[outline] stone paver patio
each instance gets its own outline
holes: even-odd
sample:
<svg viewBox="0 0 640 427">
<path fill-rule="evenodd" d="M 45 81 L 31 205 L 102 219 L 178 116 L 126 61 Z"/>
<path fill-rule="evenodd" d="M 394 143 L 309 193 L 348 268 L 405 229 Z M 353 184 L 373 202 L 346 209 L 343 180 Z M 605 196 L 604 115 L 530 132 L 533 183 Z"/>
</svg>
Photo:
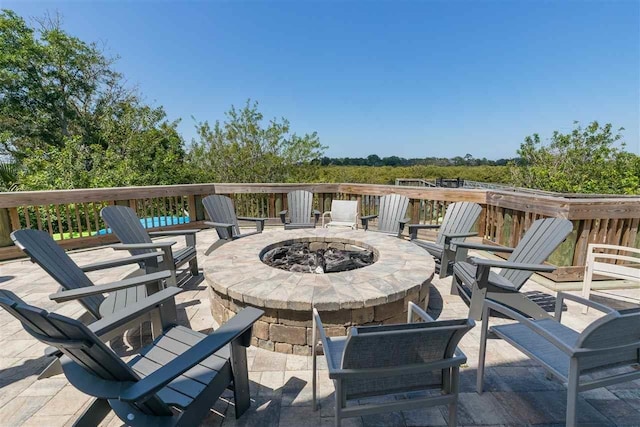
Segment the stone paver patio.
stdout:
<svg viewBox="0 0 640 427">
<path fill-rule="evenodd" d="M 564 425 L 566 395 L 564 387 L 555 381 L 546 379 L 544 372 L 518 351 L 501 341 L 493 340 L 488 344 L 487 361 L 486 392 L 479 396 L 475 391 L 475 384 L 480 328 L 476 327 L 462 340 L 461 347 L 469 359 L 461 374 L 461 392 L 459 402 L 459 425 L 492 426 Z M 304 356 L 276 353 L 252 347 L 247 350 L 251 384 L 252 408 L 239 420 L 235 419 L 231 400 L 226 396 L 214 403 L 212 412 L 204 424 L 208 426 L 333 426 L 333 385 L 323 370 L 319 377 L 321 409 L 315 413 L 311 408 L 311 358 Z M 91 399 L 70 386 L 63 375 L 36 381 L 37 374 L 51 361 L 43 356 L 44 346 L 28 335 L 14 318 L 0 309 L 0 426 L 34 425 L 41 426 L 69 426 Z M 580 425 L 601 426 L 640 426 L 640 381 L 580 393 L 578 408 Z M 83 309 L 75 302 L 58 305 L 47 298 L 59 288 L 42 269 L 26 260 L 0 264 L 0 288 L 12 290 L 29 303 L 76 318 L 83 314 Z M 216 326 L 210 312 L 209 291 L 204 282 L 188 288 L 176 298 L 180 322 L 196 330 L 208 332 Z M 344 426 L 445 426 L 444 407 L 349 419 Z M 440 280 L 434 279 L 429 310 L 443 319 L 467 316 L 468 308 L 458 297 L 449 295 L 450 279 Z M 598 315 L 592 310 L 586 315 L 582 315 L 578 306 L 568 301 L 568 312 L 563 315 L 563 322 L 576 329 L 581 329 Z M 71 256 L 81 265 L 123 255 L 109 249 L 74 252 Z M 215 252 L 206 258 L 204 252 L 216 238 L 214 232 L 206 230 L 198 234 L 199 258 L 202 266 L 215 261 Z M 89 274 L 99 284 L 119 279 L 129 273 L 131 269 L 122 268 Z M 132 353 L 129 343 L 139 346 L 138 330 L 127 336 L 126 342 L 112 343 L 126 356 Z M 104 425 L 117 426 L 122 424 L 113 415 L 105 420 Z M 526 291 L 547 290 L 531 281 L 525 287 Z"/>
</svg>

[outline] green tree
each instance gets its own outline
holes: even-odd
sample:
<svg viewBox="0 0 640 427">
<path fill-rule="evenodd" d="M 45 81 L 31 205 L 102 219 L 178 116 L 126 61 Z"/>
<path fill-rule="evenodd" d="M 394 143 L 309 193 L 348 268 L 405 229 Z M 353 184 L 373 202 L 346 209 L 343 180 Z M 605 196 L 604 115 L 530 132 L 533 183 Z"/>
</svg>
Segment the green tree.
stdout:
<svg viewBox="0 0 640 427">
<path fill-rule="evenodd" d="M 283 182 L 309 179 L 315 175 L 315 171 L 325 149 L 320 143 L 316 132 L 300 136 L 290 131 L 290 124 L 286 119 L 272 120 L 265 125 L 263 116 L 258 110 L 258 104 L 249 100 L 242 109 L 231 108 L 226 114 L 226 121 L 216 121 L 212 127 L 207 121 L 197 124 L 198 139 L 193 142 L 188 156 L 193 181 L 230 182 Z"/>
<path fill-rule="evenodd" d="M 115 58 L 106 57 L 95 43 L 87 43 L 66 33 L 58 19 L 42 19 L 34 29 L 12 11 L 3 9 L 0 13 L 0 154 L 19 164 L 21 186 L 26 189 L 69 188 L 105 186 L 183 183 L 185 179 L 182 167 L 184 154 L 183 142 L 176 129 L 177 122 L 168 122 L 163 107 L 151 107 L 143 103 L 136 91 L 125 86 L 123 76 L 113 69 Z"/>
<path fill-rule="evenodd" d="M 555 131 L 548 144 L 543 143 L 538 134 L 526 137 L 518 152 L 520 158 L 518 164 L 511 164 L 513 183 L 518 186 L 551 191 L 574 193 L 633 194 L 640 194 L 640 157 L 624 150 L 625 145 L 622 141 L 621 128 L 614 134 L 611 124 L 601 126 L 595 120 L 584 129 L 575 121 L 575 126 L 571 133 L 565 134 Z M 621 148 L 615 146 L 618 141 Z"/>
</svg>

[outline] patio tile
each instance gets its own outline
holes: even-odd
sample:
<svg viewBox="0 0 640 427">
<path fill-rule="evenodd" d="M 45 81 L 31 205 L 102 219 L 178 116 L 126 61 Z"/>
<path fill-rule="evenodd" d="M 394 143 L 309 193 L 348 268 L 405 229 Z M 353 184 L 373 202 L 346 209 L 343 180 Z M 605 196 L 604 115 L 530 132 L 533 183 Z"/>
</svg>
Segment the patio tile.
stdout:
<svg viewBox="0 0 640 427">
<path fill-rule="evenodd" d="M 15 397 L 0 409 L 0 425 L 5 426 L 16 426 L 21 425 L 45 405 L 51 398 L 51 396 L 27 396 L 23 397 Z"/>
<path fill-rule="evenodd" d="M 458 407 L 458 422 L 461 424 L 482 425 L 491 424 L 508 424 L 516 421 L 510 414 L 514 412 L 501 405 L 500 401 L 496 398 L 495 394 L 486 392 L 481 395 L 473 392 L 471 393 L 460 393 Z"/>
<path fill-rule="evenodd" d="M 623 400 L 615 399 L 611 400 L 611 399 L 606 400 L 602 399 L 587 399 L 587 402 L 610 420 L 619 425 L 640 425 L 640 412 Z"/>
<path fill-rule="evenodd" d="M 566 392 L 545 391 L 543 392 L 523 392 L 493 393 L 498 401 L 512 414 L 517 414 L 518 419 L 525 422 L 533 424 L 550 423 L 562 423 L 566 418 Z M 577 410 L 578 422 L 589 422 L 598 423 L 603 426 L 612 425 L 609 419 L 604 416 L 581 397 L 579 396 L 577 406 Z"/>
</svg>

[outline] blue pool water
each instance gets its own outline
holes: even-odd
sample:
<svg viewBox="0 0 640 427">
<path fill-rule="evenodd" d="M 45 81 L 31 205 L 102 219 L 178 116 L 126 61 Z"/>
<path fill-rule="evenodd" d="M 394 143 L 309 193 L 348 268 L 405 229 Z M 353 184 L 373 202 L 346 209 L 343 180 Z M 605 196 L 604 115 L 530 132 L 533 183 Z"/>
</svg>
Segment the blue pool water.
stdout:
<svg viewBox="0 0 640 427">
<path fill-rule="evenodd" d="M 161 216 L 159 217 L 149 217 L 140 219 L 141 224 L 145 228 L 154 228 L 174 225 L 185 224 L 190 222 L 190 218 L 185 216 L 181 217 L 173 216 Z M 111 228 L 99 230 L 96 234 L 101 235 L 107 234 L 111 233 Z"/>
</svg>

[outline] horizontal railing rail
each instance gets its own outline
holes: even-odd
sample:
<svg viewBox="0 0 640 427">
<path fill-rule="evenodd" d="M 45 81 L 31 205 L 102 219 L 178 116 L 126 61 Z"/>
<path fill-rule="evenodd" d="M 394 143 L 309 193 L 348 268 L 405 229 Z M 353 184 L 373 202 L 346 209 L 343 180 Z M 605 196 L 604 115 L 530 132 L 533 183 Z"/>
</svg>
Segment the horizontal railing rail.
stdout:
<svg viewBox="0 0 640 427">
<path fill-rule="evenodd" d="M 234 200 L 238 215 L 267 217 L 276 224 L 279 211 L 286 208 L 286 192 L 303 188 L 315 194 L 315 207 L 322 211 L 329 211 L 333 199 L 357 200 L 361 215 L 377 214 L 380 196 L 397 192 L 410 198 L 408 214 L 414 222 L 440 224 L 449 203 L 460 201 L 478 202 L 484 209 L 476 228 L 484 241 L 514 247 L 534 220 L 544 217 L 563 217 L 571 220 L 575 226 L 573 232 L 548 260 L 561 268 L 548 276 L 559 281 L 581 279 L 588 243 L 605 243 L 624 246 L 640 247 L 640 197 L 567 197 L 527 192 L 483 189 L 448 188 L 340 183 L 210 183 L 205 184 L 14 192 L 0 193 L 0 260 L 23 256 L 12 243 L 8 234 L 23 227 L 48 231 L 66 249 L 97 246 L 116 241 L 100 217 L 99 212 L 102 207 L 110 205 L 125 205 L 133 208 L 149 228 L 160 229 L 200 226 L 207 219 L 200 199 L 211 194 L 226 194 Z"/>
</svg>

